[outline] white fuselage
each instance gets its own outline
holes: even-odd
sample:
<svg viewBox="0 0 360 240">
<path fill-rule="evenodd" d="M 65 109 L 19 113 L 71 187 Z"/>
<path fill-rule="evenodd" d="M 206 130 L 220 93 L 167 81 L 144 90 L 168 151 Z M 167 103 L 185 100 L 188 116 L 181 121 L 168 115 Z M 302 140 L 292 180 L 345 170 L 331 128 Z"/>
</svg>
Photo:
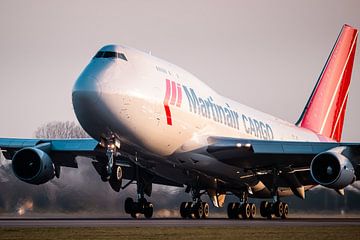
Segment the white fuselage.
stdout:
<svg viewBox="0 0 360 240">
<path fill-rule="evenodd" d="M 83 128 L 94 138 L 98 140 L 111 134 L 117 135 L 121 140 L 160 156 L 168 156 L 177 151 L 183 152 L 200 147 L 205 144 L 207 136 L 216 136 L 273 140 L 306 141 L 319 141 L 318 135 L 306 129 L 300 128 L 294 125 L 236 102 L 220 95 L 194 76 L 181 68 L 145 53 L 126 47 L 115 45 L 104 46 L 100 51 L 123 53 L 127 60 L 119 58 L 93 58 L 76 82 L 73 92 L 73 104 L 76 115 Z"/>
</svg>

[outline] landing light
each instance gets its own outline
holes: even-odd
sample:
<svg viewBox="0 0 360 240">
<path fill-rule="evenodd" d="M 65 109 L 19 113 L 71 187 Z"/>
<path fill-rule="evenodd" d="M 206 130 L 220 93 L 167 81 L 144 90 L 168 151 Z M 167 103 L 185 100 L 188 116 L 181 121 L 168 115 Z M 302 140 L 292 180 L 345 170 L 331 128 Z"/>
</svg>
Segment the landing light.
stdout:
<svg viewBox="0 0 360 240">
<path fill-rule="evenodd" d="M 108 148 L 113 149 L 115 149 L 115 144 L 111 143 L 113 144 L 109 144 L 108 147 Z"/>
<path fill-rule="evenodd" d="M 115 146 L 118 148 L 120 148 L 120 141 L 116 139 L 115 142 Z"/>
<path fill-rule="evenodd" d="M 236 143 L 235 147 L 236 146 L 238 148 L 245 147 L 246 148 L 250 148 L 251 146 L 251 144 L 249 143 L 244 144 L 240 143 Z"/>
</svg>

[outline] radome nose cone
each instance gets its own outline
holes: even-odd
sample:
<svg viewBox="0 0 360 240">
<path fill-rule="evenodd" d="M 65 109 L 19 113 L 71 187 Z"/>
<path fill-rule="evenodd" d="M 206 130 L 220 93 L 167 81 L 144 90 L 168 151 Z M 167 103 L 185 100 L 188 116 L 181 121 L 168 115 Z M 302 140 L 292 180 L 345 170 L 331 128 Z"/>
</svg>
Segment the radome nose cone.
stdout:
<svg viewBox="0 0 360 240">
<path fill-rule="evenodd" d="M 82 74 L 77 80 L 75 83 L 73 90 L 73 92 L 100 92 L 100 88 L 98 79 L 93 75 L 87 74 Z"/>
<path fill-rule="evenodd" d="M 101 91 L 99 83 L 97 78 L 91 75 L 81 75 L 76 82 L 72 94 L 72 101 L 75 114 L 81 124 L 85 119 L 90 117 L 96 108 L 98 104 L 101 95 Z"/>
<path fill-rule="evenodd" d="M 79 105 L 81 102 L 81 105 L 89 105 L 94 104 L 98 101 L 101 94 L 101 91 L 100 86 L 98 80 L 95 76 L 89 75 L 83 76 L 85 75 L 81 75 L 76 82 L 72 92 L 73 104 L 75 108 L 75 105 Z"/>
</svg>

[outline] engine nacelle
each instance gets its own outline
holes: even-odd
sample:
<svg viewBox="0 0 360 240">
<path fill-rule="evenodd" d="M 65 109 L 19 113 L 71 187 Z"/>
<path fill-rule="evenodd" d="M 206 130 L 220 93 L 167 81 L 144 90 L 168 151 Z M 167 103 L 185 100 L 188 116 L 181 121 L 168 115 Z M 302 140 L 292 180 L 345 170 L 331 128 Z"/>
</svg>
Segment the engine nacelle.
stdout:
<svg viewBox="0 0 360 240">
<path fill-rule="evenodd" d="M 321 153 L 314 157 L 311 163 L 310 167 L 310 171 L 313 178 L 319 184 L 329 188 L 337 189 L 341 189 L 353 183 L 356 179 L 354 168 L 350 160 L 345 156 L 341 153 L 345 150 L 345 147 L 336 147 L 325 152 Z"/>
<path fill-rule="evenodd" d="M 12 168 L 14 173 L 16 177 L 25 182 L 28 183 L 37 185 L 45 183 L 50 180 L 54 178 L 55 174 L 55 168 L 53 163 L 51 159 L 48 154 L 40 149 L 32 147 L 28 147 L 18 150 L 13 157 L 12 162 Z"/>
</svg>

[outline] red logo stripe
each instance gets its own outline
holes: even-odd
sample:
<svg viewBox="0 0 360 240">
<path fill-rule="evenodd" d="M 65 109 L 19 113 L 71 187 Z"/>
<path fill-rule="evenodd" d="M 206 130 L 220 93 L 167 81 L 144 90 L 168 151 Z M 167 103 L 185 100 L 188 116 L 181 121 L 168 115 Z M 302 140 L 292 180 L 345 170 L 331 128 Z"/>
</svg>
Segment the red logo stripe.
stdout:
<svg viewBox="0 0 360 240">
<path fill-rule="evenodd" d="M 168 125 L 172 125 L 172 122 L 170 109 L 168 103 L 169 103 L 170 93 L 170 88 L 171 88 L 170 84 L 170 80 L 166 79 L 166 91 L 164 101 L 164 106 L 167 119 L 167 123 Z"/>
<path fill-rule="evenodd" d="M 173 105 L 175 104 L 176 98 L 176 83 L 173 81 L 171 81 L 171 87 L 172 91 L 170 104 Z"/>
<path fill-rule="evenodd" d="M 172 121 L 170 109 L 168 105 L 166 105 L 165 107 L 164 105 L 167 119 L 167 123 L 168 125 L 172 125 Z"/>
<path fill-rule="evenodd" d="M 181 106 L 182 100 L 182 90 L 180 84 L 177 84 L 177 88 L 178 96 L 176 106 L 179 107 Z"/>
</svg>

